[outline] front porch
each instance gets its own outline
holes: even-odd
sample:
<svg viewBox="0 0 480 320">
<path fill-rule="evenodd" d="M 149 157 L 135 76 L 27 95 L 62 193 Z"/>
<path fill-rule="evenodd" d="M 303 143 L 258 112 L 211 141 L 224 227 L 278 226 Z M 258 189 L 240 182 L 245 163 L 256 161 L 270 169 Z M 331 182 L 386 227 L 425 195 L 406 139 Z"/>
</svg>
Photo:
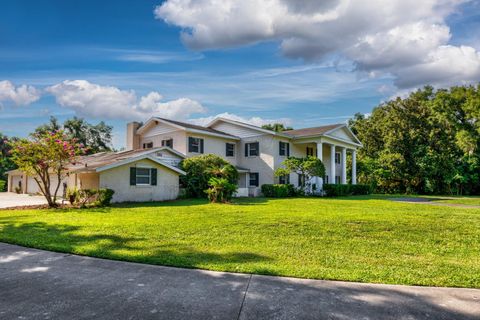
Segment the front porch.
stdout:
<svg viewBox="0 0 480 320">
<path fill-rule="evenodd" d="M 310 140 L 306 141 L 295 141 L 294 146 L 299 156 L 313 156 L 317 157 L 321 160 L 325 167 L 326 172 L 324 177 L 313 177 L 310 182 L 310 185 L 315 186 L 313 189 L 319 191 L 323 190 L 323 185 L 326 184 L 348 184 L 346 183 L 356 184 L 357 182 L 356 146 L 348 143 L 342 143 L 323 137 L 321 139 L 314 141 Z M 348 160 L 347 162 L 348 157 L 351 157 L 350 166 L 347 166 Z M 350 177 L 348 177 L 348 170 L 351 169 Z"/>
</svg>

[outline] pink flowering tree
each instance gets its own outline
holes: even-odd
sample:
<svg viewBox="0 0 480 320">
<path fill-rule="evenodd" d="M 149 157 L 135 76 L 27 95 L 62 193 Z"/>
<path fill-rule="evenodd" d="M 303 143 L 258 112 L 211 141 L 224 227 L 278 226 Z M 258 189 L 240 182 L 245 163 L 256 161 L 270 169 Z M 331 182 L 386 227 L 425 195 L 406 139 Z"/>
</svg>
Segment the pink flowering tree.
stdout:
<svg viewBox="0 0 480 320">
<path fill-rule="evenodd" d="M 74 164 L 77 157 L 85 152 L 83 145 L 78 143 L 75 139 L 70 139 L 65 135 L 63 131 L 59 131 L 38 133 L 33 134 L 31 139 L 22 139 L 12 142 L 10 151 L 13 161 L 18 167 L 18 169 L 33 177 L 37 183 L 41 192 L 45 197 L 50 207 L 56 207 L 57 194 L 61 184 L 67 174 L 67 166 Z M 50 177 L 55 177 L 54 182 Z"/>
</svg>

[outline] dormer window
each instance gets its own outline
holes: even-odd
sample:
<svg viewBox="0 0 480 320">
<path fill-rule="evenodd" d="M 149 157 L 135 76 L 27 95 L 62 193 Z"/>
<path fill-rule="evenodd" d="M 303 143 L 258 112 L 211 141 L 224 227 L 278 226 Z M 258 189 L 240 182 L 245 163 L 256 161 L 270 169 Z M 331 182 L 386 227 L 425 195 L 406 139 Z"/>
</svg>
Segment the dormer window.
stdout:
<svg viewBox="0 0 480 320">
<path fill-rule="evenodd" d="M 173 140 L 172 138 L 170 139 L 162 140 L 161 142 L 161 146 L 164 147 L 168 147 L 173 149 Z"/>
</svg>

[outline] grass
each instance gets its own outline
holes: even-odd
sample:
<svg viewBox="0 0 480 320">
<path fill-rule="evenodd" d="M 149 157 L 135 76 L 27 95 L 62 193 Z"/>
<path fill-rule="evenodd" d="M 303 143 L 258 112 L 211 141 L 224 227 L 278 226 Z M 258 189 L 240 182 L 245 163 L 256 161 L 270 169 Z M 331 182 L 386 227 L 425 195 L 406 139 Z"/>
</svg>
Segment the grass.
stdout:
<svg viewBox="0 0 480 320">
<path fill-rule="evenodd" d="M 436 206 L 395 202 L 380 196 L 366 196 L 334 199 L 307 198 L 285 199 L 241 199 L 230 205 L 210 204 L 202 200 L 184 200 L 162 203 L 145 203 L 115 206 L 111 208 L 80 210 L 0 210 L 0 241 L 51 250 L 114 259 L 192 268 L 310 278 L 397 284 L 470 287 L 480 288 L 480 209 Z"/>
</svg>

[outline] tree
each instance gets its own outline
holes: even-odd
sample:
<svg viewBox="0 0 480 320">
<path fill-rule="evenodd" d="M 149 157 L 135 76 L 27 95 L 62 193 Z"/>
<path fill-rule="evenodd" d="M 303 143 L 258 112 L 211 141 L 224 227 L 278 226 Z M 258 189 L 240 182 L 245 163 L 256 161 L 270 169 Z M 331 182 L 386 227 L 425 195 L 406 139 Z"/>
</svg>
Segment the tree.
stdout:
<svg viewBox="0 0 480 320">
<path fill-rule="evenodd" d="M 453 193 L 457 192 L 474 193 L 480 192 L 479 180 L 480 144 L 480 87 L 467 86 L 436 90 L 429 86 L 412 93 L 407 98 L 397 98 L 383 103 L 374 109 L 369 117 L 358 114 L 349 122 L 351 128 L 365 146 L 358 151 L 358 182 L 369 183 L 377 186 L 377 192 L 399 193 Z"/>
<path fill-rule="evenodd" d="M 315 176 L 319 177 L 323 177 L 325 174 L 325 167 L 321 160 L 315 157 L 309 156 L 305 157 L 289 157 L 282 162 L 283 168 L 278 168 L 275 172 L 275 176 L 280 176 L 287 175 L 291 173 L 296 173 L 304 178 L 305 184 L 305 188 L 308 192 L 310 189 L 310 180 Z"/>
<path fill-rule="evenodd" d="M 31 139 L 20 139 L 11 143 L 11 149 L 12 161 L 17 165 L 20 170 L 33 177 L 37 183 L 41 192 L 45 197 L 50 207 L 56 207 L 57 194 L 63 179 L 65 178 L 67 166 L 75 163 L 76 157 L 84 152 L 83 145 L 68 137 L 62 130 L 51 132 L 47 132 L 32 134 Z M 56 181 L 53 183 L 51 177 L 55 177 Z"/>
<path fill-rule="evenodd" d="M 186 189 L 187 195 L 191 197 L 203 198 L 207 196 L 206 191 L 210 187 L 209 183 L 211 178 L 222 178 L 227 179 L 228 183 L 236 185 L 238 177 L 238 172 L 234 166 L 219 156 L 211 154 L 202 155 L 185 159 L 181 162 L 181 167 L 187 174 L 181 177 L 182 184 Z"/>
<path fill-rule="evenodd" d="M 35 133 L 46 133 L 58 130 L 63 129 L 66 135 L 71 139 L 75 139 L 78 143 L 82 143 L 86 148 L 86 153 L 91 154 L 111 150 L 112 131 L 113 127 L 106 124 L 102 121 L 95 125 L 90 124 L 82 118 L 74 117 L 65 121 L 62 126 L 59 124 L 58 119 L 52 116 L 47 124 L 38 127 L 35 131 Z"/>
<path fill-rule="evenodd" d="M 231 183 L 225 178 L 211 177 L 208 183 L 209 187 L 206 191 L 209 201 L 214 203 L 219 202 L 225 203 L 230 201 L 237 189 L 237 187 L 235 184 Z"/>
<path fill-rule="evenodd" d="M 271 124 L 268 124 L 262 125 L 262 128 L 265 129 L 277 132 L 280 132 L 289 130 L 293 130 L 293 128 L 285 125 L 281 123 L 275 123 Z"/>
<path fill-rule="evenodd" d="M 6 172 L 15 168 L 15 164 L 13 162 L 11 158 L 10 151 L 11 147 L 10 146 L 10 141 L 14 141 L 17 139 L 15 138 L 9 138 L 1 133 L 0 134 L 0 181 L 7 181 L 6 180 Z M 3 191 L 5 184 L 2 182 L 2 186 L 0 186 L 0 192 Z"/>
</svg>

